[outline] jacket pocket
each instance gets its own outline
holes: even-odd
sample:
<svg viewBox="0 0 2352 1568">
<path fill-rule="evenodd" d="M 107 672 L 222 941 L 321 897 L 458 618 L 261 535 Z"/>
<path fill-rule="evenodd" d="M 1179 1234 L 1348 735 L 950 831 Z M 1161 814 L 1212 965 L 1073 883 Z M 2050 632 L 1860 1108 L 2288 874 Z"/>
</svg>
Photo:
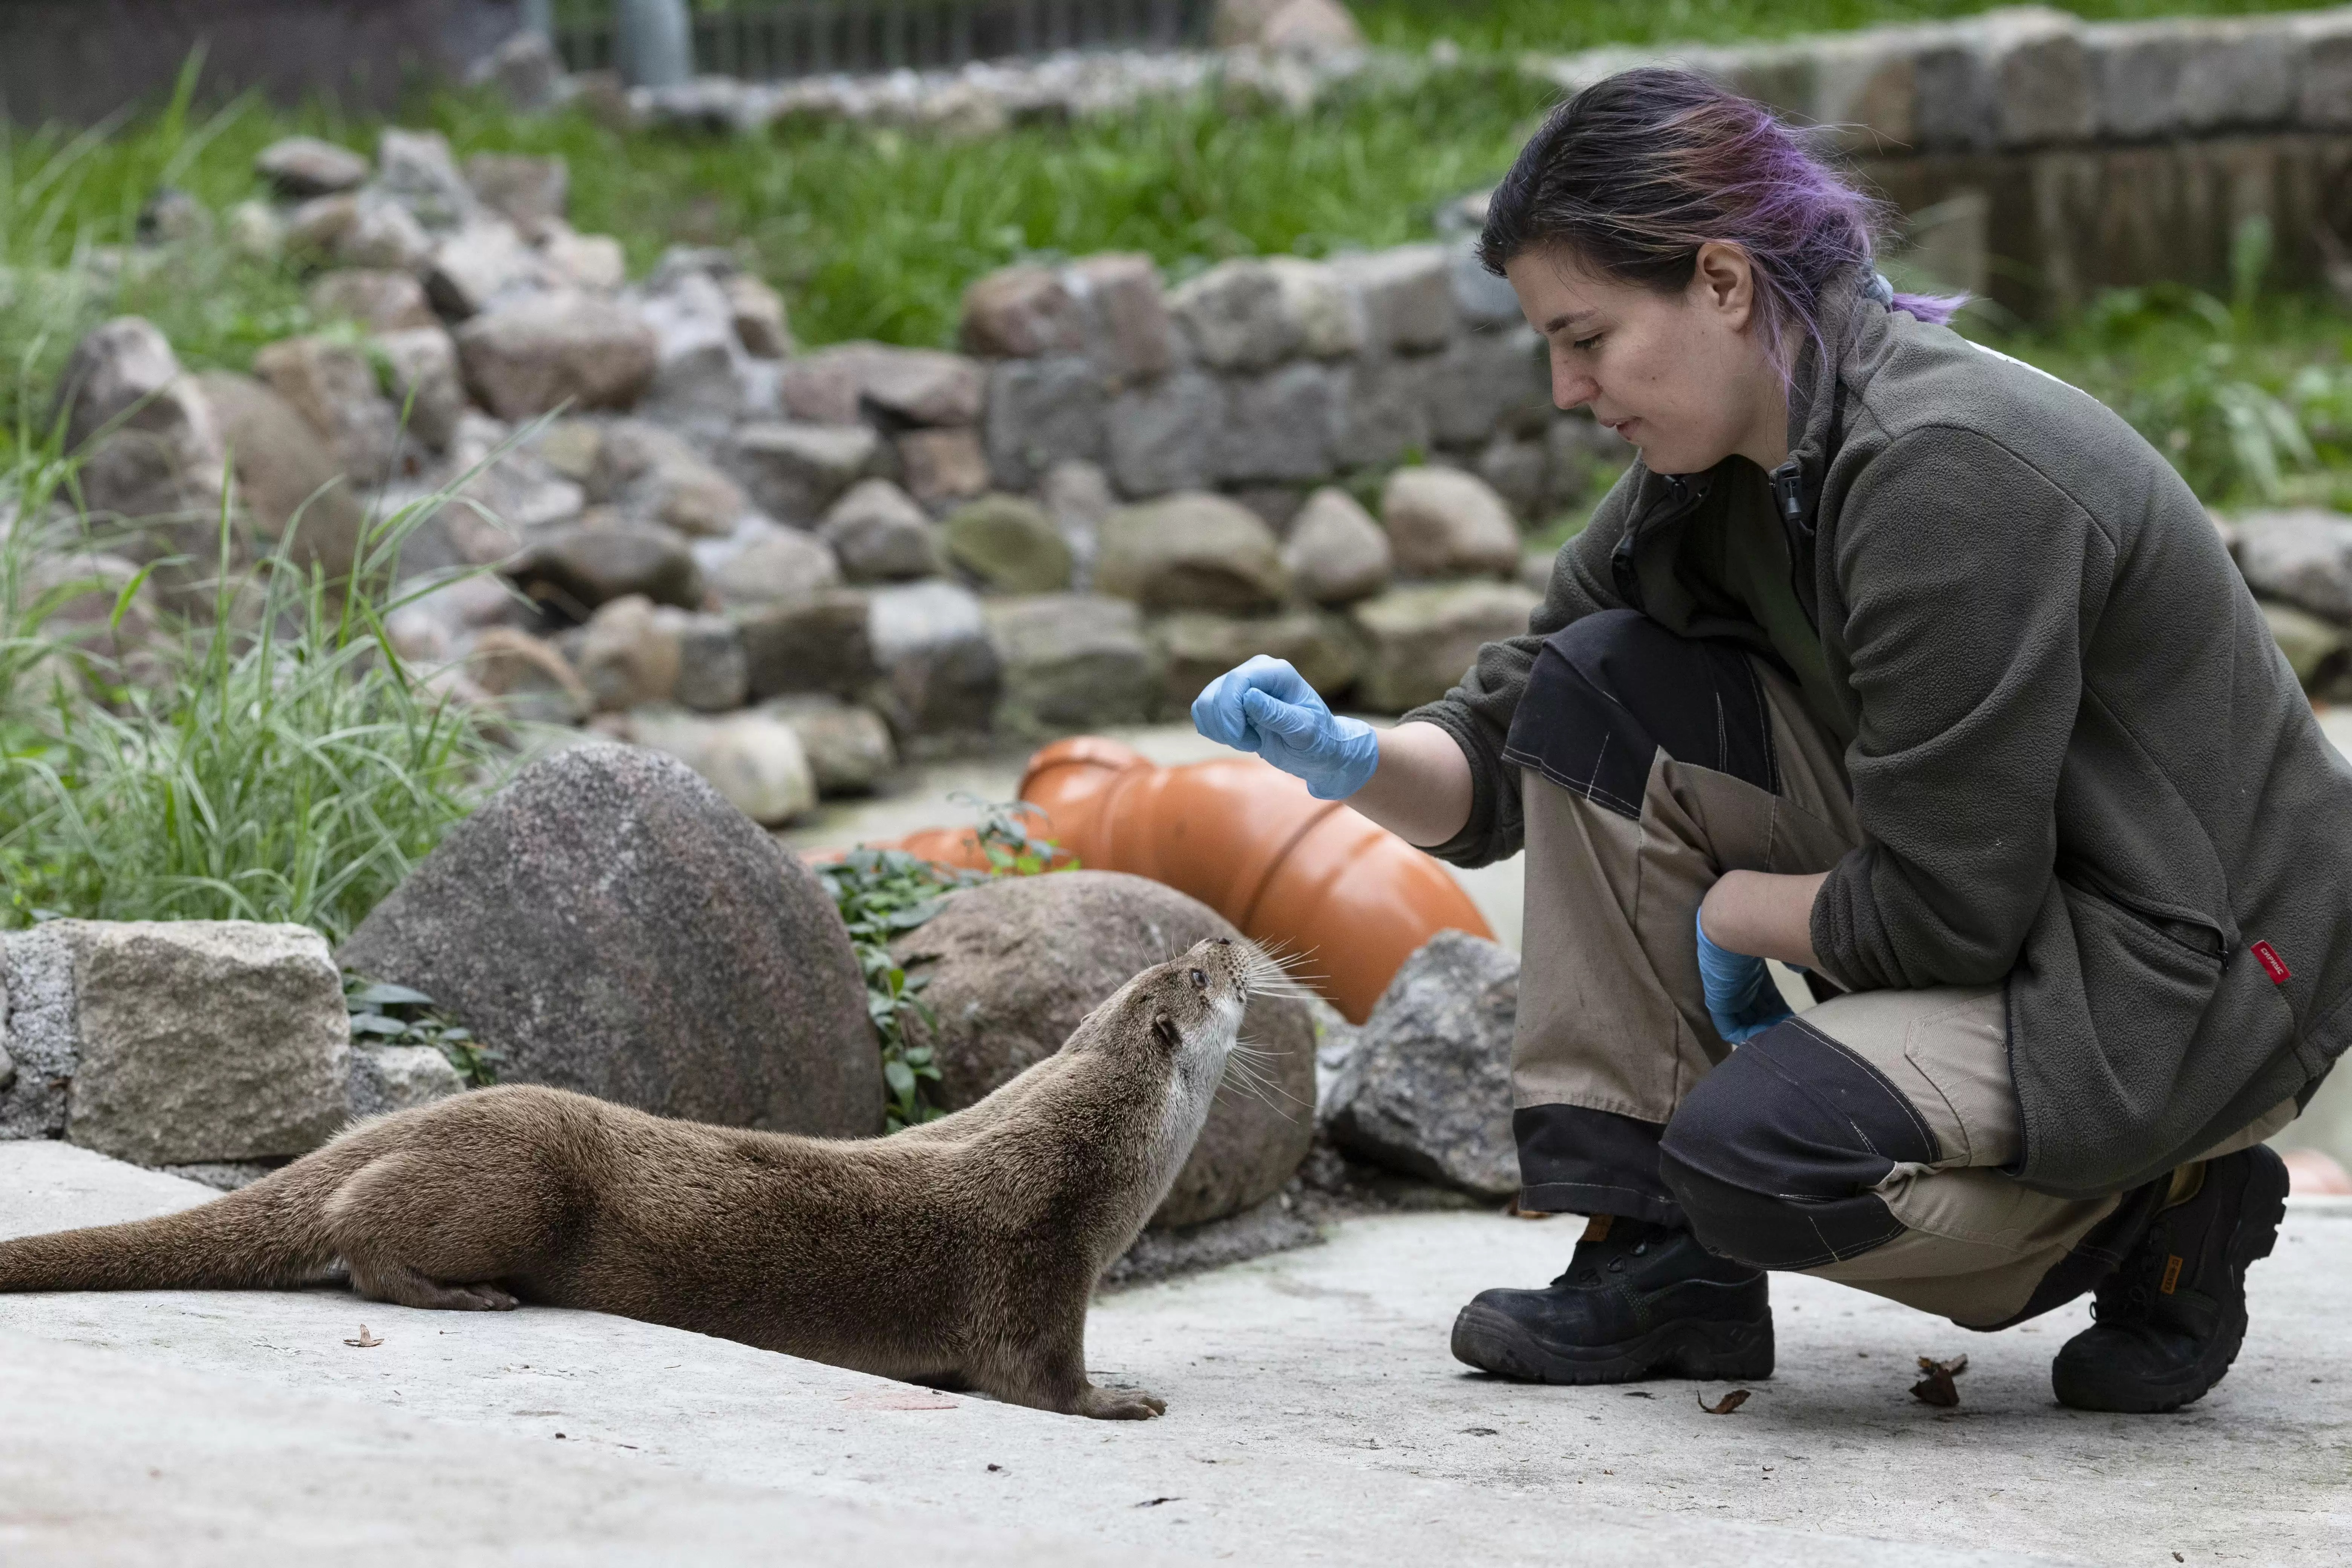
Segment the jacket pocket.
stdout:
<svg viewBox="0 0 2352 1568">
<path fill-rule="evenodd" d="M 2168 1100 L 2180 1063 L 2215 995 L 2227 952 L 2220 929 L 2179 912 L 2138 910 L 2103 893 L 2067 885 L 2067 899 L 2075 931 L 2084 1003 L 2110 1069 L 2131 1099 L 2151 1106 Z"/>
</svg>

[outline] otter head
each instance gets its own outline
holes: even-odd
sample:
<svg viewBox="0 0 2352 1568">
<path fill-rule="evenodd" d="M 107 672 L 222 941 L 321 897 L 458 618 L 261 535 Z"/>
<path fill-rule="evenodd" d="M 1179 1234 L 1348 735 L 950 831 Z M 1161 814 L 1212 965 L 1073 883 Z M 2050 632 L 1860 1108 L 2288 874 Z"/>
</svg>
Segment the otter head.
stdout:
<svg viewBox="0 0 2352 1568">
<path fill-rule="evenodd" d="M 1160 1089 L 1150 1155 L 1161 1191 L 1171 1182 L 1200 1132 L 1233 1050 L 1251 991 L 1280 972 L 1249 942 L 1221 937 L 1205 940 L 1168 963 L 1140 973 L 1107 1002 L 1081 1030 L 1095 1048 L 1113 1052 L 1123 1086 L 1130 1091 L 1151 1084 Z"/>
</svg>

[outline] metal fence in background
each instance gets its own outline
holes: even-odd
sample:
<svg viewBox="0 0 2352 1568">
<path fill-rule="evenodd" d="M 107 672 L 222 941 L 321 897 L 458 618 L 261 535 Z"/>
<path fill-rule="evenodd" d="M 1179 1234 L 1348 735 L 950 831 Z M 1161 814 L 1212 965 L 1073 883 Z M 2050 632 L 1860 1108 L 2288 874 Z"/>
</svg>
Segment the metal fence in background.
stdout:
<svg viewBox="0 0 2352 1568">
<path fill-rule="evenodd" d="M 833 72 L 871 73 L 899 68 L 952 68 L 975 60 L 1034 57 L 1060 50 L 1200 46 L 1207 39 L 1215 0 L 696 0 L 690 11 L 695 71 L 756 80 L 773 80 Z M 603 69 L 615 65 L 614 0 L 555 0 L 556 45 L 569 69 Z"/>
</svg>

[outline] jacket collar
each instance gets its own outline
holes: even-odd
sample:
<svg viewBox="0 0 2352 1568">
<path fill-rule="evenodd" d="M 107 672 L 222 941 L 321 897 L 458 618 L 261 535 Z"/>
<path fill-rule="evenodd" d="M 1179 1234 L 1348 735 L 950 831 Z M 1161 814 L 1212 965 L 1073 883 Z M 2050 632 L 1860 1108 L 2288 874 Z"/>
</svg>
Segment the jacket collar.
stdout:
<svg viewBox="0 0 2352 1568">
<path fill-rule="evenodd" d="M 1775 507 L 1784 523 L 1810 529 L 1821 497 L 1825 472 L 1843 435 L 1846 373 L 1885 330 L 1891 290 L 1880 276 L 1858 267 L 1833 275 L 1823 287 L 1817 336 L 1803 343 L 1791 374 L 1789 413 L 1789 458 L 1770 473 Z"/>
</svg>

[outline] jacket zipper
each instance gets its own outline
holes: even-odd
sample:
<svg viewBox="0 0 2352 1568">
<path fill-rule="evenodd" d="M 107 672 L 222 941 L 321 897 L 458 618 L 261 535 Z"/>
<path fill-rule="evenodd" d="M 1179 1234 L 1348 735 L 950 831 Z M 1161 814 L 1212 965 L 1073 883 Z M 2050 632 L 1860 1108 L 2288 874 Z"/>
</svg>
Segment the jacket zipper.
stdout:
<svg viewBox="0 0 2352 1568">
<path fill-rule="evenodd" d="M 1666 496 L 1630 523 L 1612 552 L 1611 564 L 1612 582 L 1625 605 L 1638 611 L 1646 610 L 1634 560 L 1637 545 L 1648 534 L 1693 510 L 1706 493 L 1694 487 L 1681 475 L 1659 476 L 1667 489 Z"/>
</svg>

